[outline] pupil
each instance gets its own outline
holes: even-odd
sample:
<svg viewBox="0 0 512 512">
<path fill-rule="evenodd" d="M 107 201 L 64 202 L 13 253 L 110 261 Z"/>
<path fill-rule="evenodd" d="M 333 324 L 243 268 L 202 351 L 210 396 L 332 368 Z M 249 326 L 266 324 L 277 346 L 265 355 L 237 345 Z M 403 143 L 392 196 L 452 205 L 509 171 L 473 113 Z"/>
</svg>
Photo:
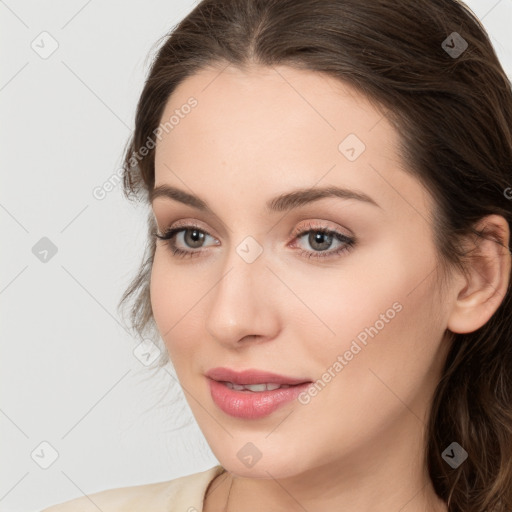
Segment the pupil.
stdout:
<svg viewBox="0 0 512 512">
<path fill-rule="evenodd" d="M 319 232 L 312 232 L 310 236 L 309 242 L 314 249 L 317 243 L 321 247 L 317 247 L 317 250 L 328 249 L 331 244 L 332 240 L 332 236 L 325 233 Z"/>
<path fill-rule="evenodd" d="M 195 248 L 194 244 L 197 244 L 197 246 L 200 246 L 201 242 L 202 242 L 205 234 L 195 229 L 194 230 L 190 230 L 187 232 L 191 234 L 188 238 L 192 239 L 190 244 L 189 244 L 189 240 L 187 240 L 187 244 L 194 246 Z"/>
</svg>

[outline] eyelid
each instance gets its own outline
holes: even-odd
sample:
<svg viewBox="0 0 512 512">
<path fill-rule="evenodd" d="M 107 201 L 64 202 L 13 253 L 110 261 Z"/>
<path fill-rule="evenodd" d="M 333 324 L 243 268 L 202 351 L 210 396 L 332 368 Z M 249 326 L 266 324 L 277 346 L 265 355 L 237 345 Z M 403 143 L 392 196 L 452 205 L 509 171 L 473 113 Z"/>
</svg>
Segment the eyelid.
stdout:
<svg viewBox="0 0 512 512">
<path fill-rule="evenodd" d="M 346 237 L 351 239 L 355 238 L 353 234 L 348 230 L 343 228 L 338 225 L 331 226 L 329 221 L 323 220 L 309 220 L 304 223 L 294 228 L 290 236 L 294 238 L 306 232 L 311 230 L 328 231 L 332 231 L 337 232 Z"/>
<path fill-rule="evenodd" d="M 202 224 L 197 221 L 192 220 L 188 220 L 180 220 L 172 224 L 172 226 L 159 231 L 164 235 L 172 230 L 175 231 L 182 227 L 182 229 L 189 228 L 194 228 L 200 231 L 213 238 L 218 242 L 218 238 L 210 232 L 210 230 L 205 228 Z"/>
<path fill-rule="evenodd" d="M 321 220 L 308 220 L 305 225 L 303 224 L 295 227 L 289 235 L 293 242 L 300 235 L 302 235 L 311 230 L 327 231 L 340 232 L 341 228 L 334 226 L 331 227 L 328 225 L 329 221 Z M 180 220 L 175 223 L 169 228 L 163 230 L 159 230 L 162 235 L 164 235 L 172 230 L 175 231 L 179 228 L 195 228 L 199 230 L 219 242 L 218 238 L 215 235 L 211 234 L 209 230 L 204 228 L 198 221 Z M 344 233 L 339 233 L 348 239 L 354 239 L 354 235 L 350 233 Z"/>
<path fill-rule="evenodd" d="M 211 216 L 207 213 L 202 213 L 197 217 L 197 212 L 190 212 L 191 208 L 185 205 L 181 205 L 184 209 L 179 207 L 175 209 L 173 204 L 170 205 L 158 203 L 152 206 L 152 212 L 155 219 L 156 228 L 162 233 L 172 227 L 192 225 L 218 239 L 232 231 L 229 226 L 225 224 L 222 220 L 215 215 Z"/>
</svg>

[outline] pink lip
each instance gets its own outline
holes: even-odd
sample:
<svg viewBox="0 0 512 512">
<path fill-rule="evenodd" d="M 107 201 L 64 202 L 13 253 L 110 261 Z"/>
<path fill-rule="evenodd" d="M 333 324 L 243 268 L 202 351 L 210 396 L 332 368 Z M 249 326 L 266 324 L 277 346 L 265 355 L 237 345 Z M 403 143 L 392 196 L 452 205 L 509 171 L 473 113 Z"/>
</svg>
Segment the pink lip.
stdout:
<svg viewBox="0 0 512 512">
<path fill-rule="evenodd" d="M 229 389 L 224 383 L 209 379 L 211 396 L 216 405 L 225 413 L 234 417 L 246 419 L 255 419 L 267 416 L 286 403 L 296 399 L 300 393 L 304 391 L 311 383 L 298 384 L 288 388 L 260 392 L 244 391 L 240 391 Z"/>
<path fill-rule="evenodd" d="M 267 416 L 283 405 L 293 400 L 310 385 L 311 381 L 284 376 L 258 370 L 250 370 L 238 372 L 225 368 L 216 368 L 211 370 L 206 374 L 209 379 L 210 390 L 213 401 L 223 412 L 234 417 L 246 419 L 255 419 Z M 292 387 L 260 392 L 254 392 L 247 390 L 238 391 L 230 389 L 226 386 L 225 382 L 231 382 L 237 384 L 256 384 L 267 383 L 286 384 Z"/>
<path fill-rule="evenodd" d="M 311 380 L 304 378 L 297 378 L 285 376 L 264 371 L 263 370 L 251 369 L 238 372 L 228 368 L 217 367 L 206 372 L 206 376 L 218 382 L 229 382 L 242 385 L 251 384 L 272 383 L 293 385 L 302 384 L 306 382 L 311 382 Z"/>
</svg>

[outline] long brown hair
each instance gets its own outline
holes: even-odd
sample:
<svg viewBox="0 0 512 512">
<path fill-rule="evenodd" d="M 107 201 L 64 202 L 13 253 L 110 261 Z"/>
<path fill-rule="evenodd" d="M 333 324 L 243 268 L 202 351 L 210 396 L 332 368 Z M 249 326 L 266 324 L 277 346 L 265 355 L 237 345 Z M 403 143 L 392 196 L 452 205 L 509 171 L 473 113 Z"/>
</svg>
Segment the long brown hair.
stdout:
<svg viewBox="0 0 512 512">
<path fill-rule="evenodd" d="M 253 64 L 268 66 L 283 64 L 330 75 L 357 88 L 382 110 L 401 135 L 400 153 L 409 171 L 428 189 L 435 200 L 434 229 L 441 271 L 456 267 L 465 272 L 467 260 L 461 242 L 466 235 L 487 236 L 475 230 L 474 223 L 488 214 L 499 214 L 512 225 L 512 88 L 481 23 L 467 6 L 456 0 L 212 0 L 203 0 L 169 33 L 153 61 L 138 104 L 133 135 L 127 145 L 124 160 L 124 190 L 127 197 L 148 203 L 148 194 L 154 186 L 154 149 L 150 146 L 170 95 L 183 80 L 205 67 L 234 65 L 241 69 Z M 511 283 L 495 315 L 476 332 L 454 335 L 442 376 L 434 396 L 427 430 L 426 459 L 434 488 L 452 512 L 511 512 L 512 504 L 512 290 Z M 151 235 L 142 266 L 120 301 L 121 307 L 131 299 L 130 315 L 133 327 L 140 336 L 155 332 L 149 293 L 149 280 L 156 243 Z M 465 449 L 469 457 L 457 468 L 450 467 L 441 455 L 454 440 Z M 156 230 L 151 214 L 147 215 L 149 234 Z M 142 159 L 139 152 L 142 147 L 150 148 Z"/>
</svg>

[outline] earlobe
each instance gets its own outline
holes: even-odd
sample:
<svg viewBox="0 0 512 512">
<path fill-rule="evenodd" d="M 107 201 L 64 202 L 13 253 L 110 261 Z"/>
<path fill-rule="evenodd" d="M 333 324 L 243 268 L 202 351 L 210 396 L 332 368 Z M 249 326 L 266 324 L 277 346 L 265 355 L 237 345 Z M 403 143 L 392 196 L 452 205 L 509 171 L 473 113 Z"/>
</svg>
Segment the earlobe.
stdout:
<svg viewBox="0 0 512 512">
<path fill-rule="evenodd" d="M 458 281 L 459 286 L 453 290 L 456 295 L 454 306 L 448 321 L 447 328 L 454 333 L 467 333 L 475 331 L 486 324 L 499 307 L 505 297 L 510 279 L 511 267 L 511 254 L 509 249 L 510 233 L 508 223 L 504 217 L 493 214 L 482 219 L 475 225 L 475 229 L 482 233 L 482 237 L 477 238 L 468 254 L 469 260 L 468 273 Z"/>
</svg>

